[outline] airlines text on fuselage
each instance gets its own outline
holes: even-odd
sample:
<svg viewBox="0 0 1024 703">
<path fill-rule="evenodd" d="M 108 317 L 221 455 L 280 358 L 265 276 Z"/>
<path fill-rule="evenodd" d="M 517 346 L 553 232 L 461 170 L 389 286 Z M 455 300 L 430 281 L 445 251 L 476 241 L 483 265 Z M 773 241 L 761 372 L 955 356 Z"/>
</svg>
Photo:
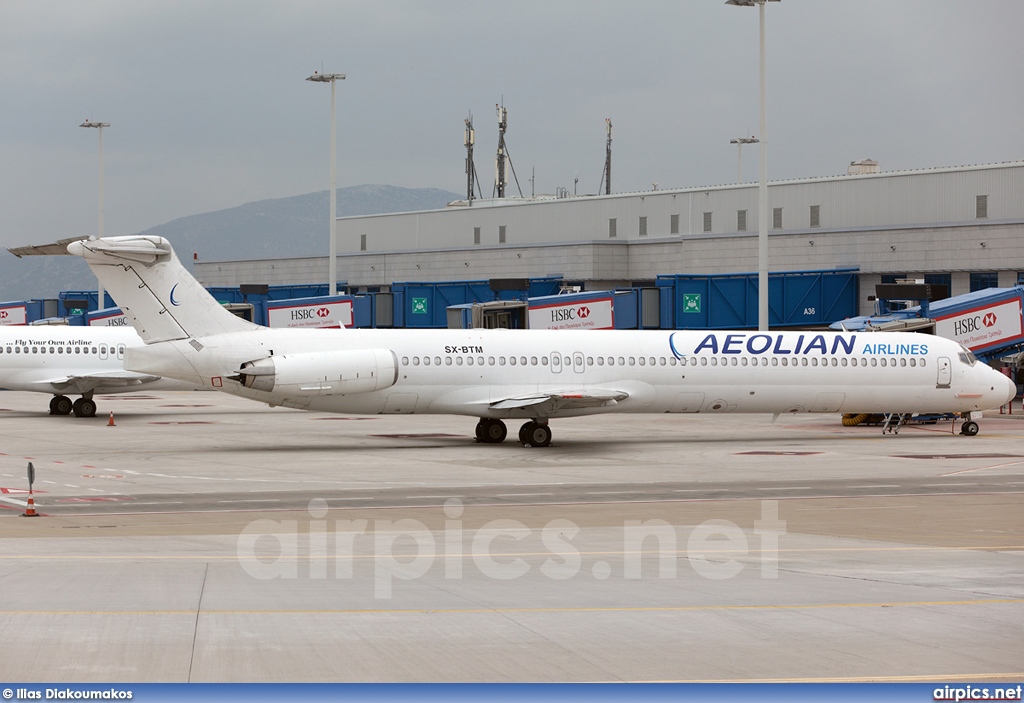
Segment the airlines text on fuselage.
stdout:
<svg viewBox="0 0 1024 703">
<path fill-rule="evenodd" d="M 707 334 L 690 353 L 695 356 L 705 352 L 712 354 L 746 354 L 807 355 L 811 354 L 830 355 L 881 355 L 922 356 L 928 354 L 928 345 L 924 343 L 867 343 L 857 346 L 857 335 L 833 335 L 830 340 L 821 334 L 800 334 L 795 337 L 778 334 L 763 334 L 730 333 L 726 334 Z M 687 352 L 679 347 L 674 333 L 669 340 L 672 351 L 677 358 L 682 358 Z"/>
</svg>

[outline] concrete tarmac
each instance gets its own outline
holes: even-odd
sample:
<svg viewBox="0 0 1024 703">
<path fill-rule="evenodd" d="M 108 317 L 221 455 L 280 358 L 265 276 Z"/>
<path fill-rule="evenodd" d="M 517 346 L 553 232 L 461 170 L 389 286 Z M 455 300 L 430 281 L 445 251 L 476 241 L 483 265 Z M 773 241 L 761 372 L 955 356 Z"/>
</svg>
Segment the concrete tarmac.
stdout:
<svg viewBox="0 0 1024 703">
<path fill-rule="evenodd" d="M 472 418 L 433 416 L 355 418 L 272 409 L 216 393 L 140 394 L 99 398 L 101 418 L 48 417 L 46 395 L 0 392 L 0 668 L 11 681 L 1019 681 L 1024 678 L 1024 422 L 989 412 L 976 438 L 955 435 L 949 423 L 902 427 L 897 437 L 869 427 L 844 428 L 835 414 L 785 417 L 709 415 L 602 416 L 553 422 L 554 444 L 546 449 L 474 443 Z M 42 517 L 24 518 L 25 465 L 37 467 L 35 502 Z"/>
</svg>

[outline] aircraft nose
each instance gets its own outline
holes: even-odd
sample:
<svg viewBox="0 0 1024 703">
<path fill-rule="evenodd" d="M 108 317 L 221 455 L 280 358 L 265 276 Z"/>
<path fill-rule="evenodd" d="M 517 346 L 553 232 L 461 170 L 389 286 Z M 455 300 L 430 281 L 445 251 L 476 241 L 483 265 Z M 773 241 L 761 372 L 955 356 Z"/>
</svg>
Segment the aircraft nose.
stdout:
<svg viewBox="0 0 1024 703">
<path fill-rule="evenodd" d="M 1016 397 L 1017 393 L 1017 387 L 1013 380 L 1009 377 L 1004 377 L 1006 384 L 1006 403 L 1008 403 Z"/>
</svg>

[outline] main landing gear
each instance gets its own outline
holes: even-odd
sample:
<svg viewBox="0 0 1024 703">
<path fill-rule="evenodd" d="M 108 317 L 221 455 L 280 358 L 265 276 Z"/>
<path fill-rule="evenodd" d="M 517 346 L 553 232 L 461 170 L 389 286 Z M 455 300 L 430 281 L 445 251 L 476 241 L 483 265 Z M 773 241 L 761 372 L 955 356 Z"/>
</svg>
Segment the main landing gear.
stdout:
<svg viewBox="0 0 1024 703">
<path fill-rule="evenodd" d="M 502 421 L 493 419 L 483 418 L 478 423 L 476 427 L 476 436 L 477 440 L 483 443 L 501 443 L 506 439 L 507 433 L 507 429 L 505 425 Z"/>
<path fill-rule="evenodd" d="M 542 423 L 534 421 L 530 421 L 521 426 L 519 433 L 519 440 L 524 446 L 539 447 L 546 447 L 550 445 L 552 437 L 551 431 L 546 422 Z"/>
<path fill-rule="evenodd" d="M 51 400 L 49 406 L 49 411 L 51 415 L 68 415 L 73 412 L 76 417 L 95 417 L 97 409 L 96 403 L 90 397 L 84 396 L 74 401 L 67 397 L 62 395 L 56 395 Z"/>
<path fill-rule="evenodd" d="M 518 437 L 519 442 L 525 446 L 538 447 L 546 447 L 550 445 L 552 437 L 551 431 L 546 421 L 539 421 L 531 420 L 521 426 Z M 476 426 L 476 440 L 482 443 L 501 443 L 506 439 L 507 429 L 504 421 L 488 418 L 482 418 Z"/>
<path fill-rule="evenodd" d="M 51 399 L 49 406 L 49 411 L 51 415 L 67 415 L 71 413 L 73 409 L 73 403 L 71 399 L 65 396 L 57 395 Z"/>
</svg>

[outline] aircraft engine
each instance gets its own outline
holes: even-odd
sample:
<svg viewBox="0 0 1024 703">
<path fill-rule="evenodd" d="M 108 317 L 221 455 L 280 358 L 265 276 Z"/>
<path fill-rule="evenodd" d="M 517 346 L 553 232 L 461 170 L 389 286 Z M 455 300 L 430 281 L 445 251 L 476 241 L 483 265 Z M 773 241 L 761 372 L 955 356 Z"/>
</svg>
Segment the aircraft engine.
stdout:
<svg viewBox="0 0 1024 703">
<path fill-rule="evenodd" d="M 398 377 L 398 360 L 393 351 L 386 349 L 365 349 L 357 350 L 288 354 L 271 356 L 243 363 L 236 374 L 228 377 L 253 390 L 269 392 L 273 391 L 293 393 L 298 396 L 319 395 L 342 395 L 372 392 L 394 386 Z"/>
</svg>

